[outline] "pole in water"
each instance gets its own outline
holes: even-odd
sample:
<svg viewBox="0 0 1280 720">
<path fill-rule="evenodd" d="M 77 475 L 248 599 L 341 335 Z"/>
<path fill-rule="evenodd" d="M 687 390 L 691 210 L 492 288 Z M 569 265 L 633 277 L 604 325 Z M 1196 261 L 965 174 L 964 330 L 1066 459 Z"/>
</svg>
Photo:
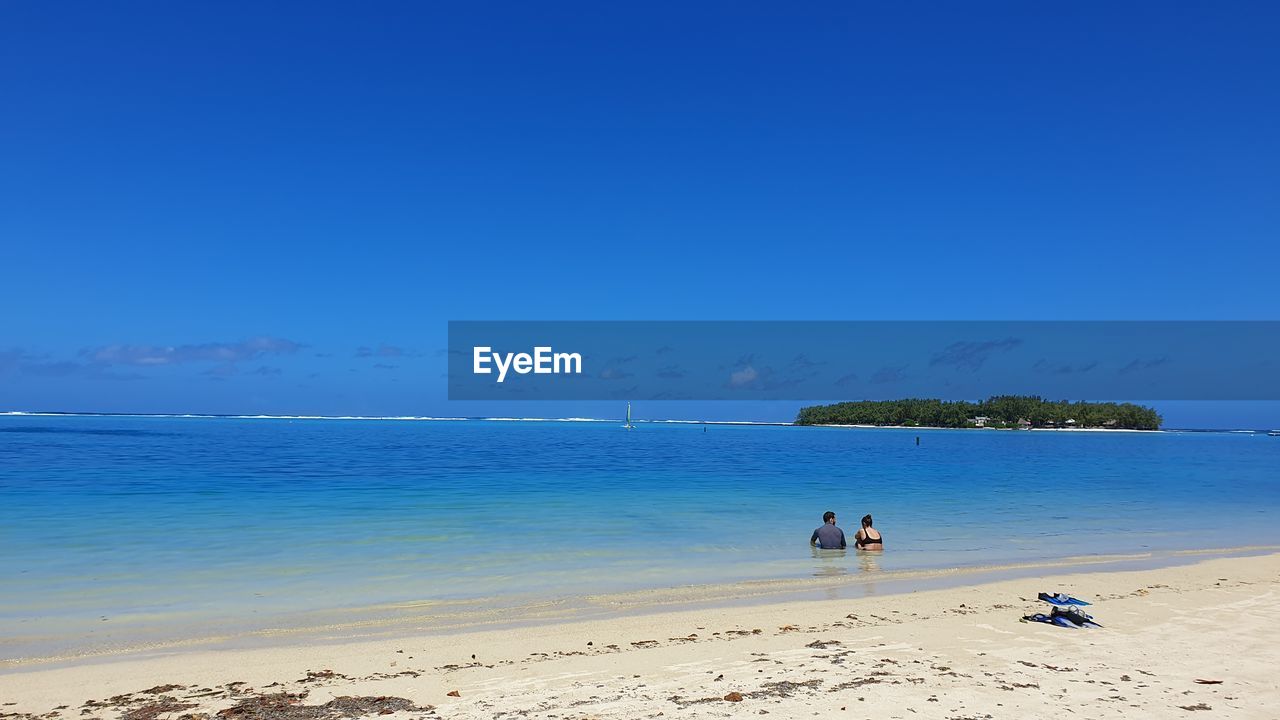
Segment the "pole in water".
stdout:
<svg viewBox="0 0 1280 720">
<path fill-rule="evenodd" d="M 920 444 L 920 437 L 918 436 L 917 435 L 915 439 L 915 443 L 918 447 Z"/>
</svg>

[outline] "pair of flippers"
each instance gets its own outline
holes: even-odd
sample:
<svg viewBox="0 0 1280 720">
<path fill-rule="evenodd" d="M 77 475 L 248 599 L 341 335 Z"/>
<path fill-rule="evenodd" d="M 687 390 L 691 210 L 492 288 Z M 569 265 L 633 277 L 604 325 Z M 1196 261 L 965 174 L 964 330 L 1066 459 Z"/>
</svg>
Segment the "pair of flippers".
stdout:
<svg viewBox="0 0 1280 720">
<path fill-rule="evenodd" d="M 1079 606 L 1087 606 L 1092 604 L 1063 593 L 1053 593 L 1039 592 L 1038 599 L 1058 607 Z"/>
<path fill-rule="evenodd" d="M 1023 622 L 1040 622 L 1075 629 L 1087 628 L 1091 629 L 1104 627 L 1095 621 L 1092 616 L 1084 612 L 1077 607 L 1063 608 L 1055 606 L 1051 610 L 1050 614 L 1037 613 L 1022 617 Z"/>
</svg>

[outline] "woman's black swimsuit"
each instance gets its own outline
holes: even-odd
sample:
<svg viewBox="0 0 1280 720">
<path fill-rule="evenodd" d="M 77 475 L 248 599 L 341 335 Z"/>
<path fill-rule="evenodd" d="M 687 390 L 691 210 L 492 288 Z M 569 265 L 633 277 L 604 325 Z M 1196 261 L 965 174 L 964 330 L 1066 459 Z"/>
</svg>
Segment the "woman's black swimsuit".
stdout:
<svg viewBox="0 0 1280 720">
<path fill-rule="evenodd" d="M 856 543 L 861 547 L 864 547 L 871 544 L 882 545 L 882 538 L 871 538 L 864 535 L 864 538 Z"/>
</svg>

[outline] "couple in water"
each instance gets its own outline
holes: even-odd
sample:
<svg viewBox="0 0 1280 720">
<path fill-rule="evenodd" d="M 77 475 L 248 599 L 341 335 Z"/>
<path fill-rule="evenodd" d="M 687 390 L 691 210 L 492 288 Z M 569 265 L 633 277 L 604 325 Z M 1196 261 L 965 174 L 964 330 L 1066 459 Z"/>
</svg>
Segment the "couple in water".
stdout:
<svg viewBox="0 0 1280 720">
<path fill-rule="evenodd" d="M 824 525 L 816 529 L 813 533 L 810 540 L 810 545 L 824 549 L 846 549 L 846 541 L 844 533 L 836 524 L 836 514 L 830 510 L 823 514 Z M 873 517 L 869 514 L 862 517 L 861 526 L 855 536 L 855 547 L 862 550 L 883 550 L 883 543 L 881 534 L 873 528 Z"/>
</svg>

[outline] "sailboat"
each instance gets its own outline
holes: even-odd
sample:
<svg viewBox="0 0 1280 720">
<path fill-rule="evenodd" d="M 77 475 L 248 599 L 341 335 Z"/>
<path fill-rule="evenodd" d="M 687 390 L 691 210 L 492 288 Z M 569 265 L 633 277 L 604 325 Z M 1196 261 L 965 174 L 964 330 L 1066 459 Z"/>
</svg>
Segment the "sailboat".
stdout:
<svg viewBox="0 0 1280 720">
<path fill-rule="evenodd" d="M 628 401 L 627 408 L 626 423 L 624 426 L 624 428 L 629 430 L 634 428 L 631 418 L 631 405 Z"/>
</svg>

